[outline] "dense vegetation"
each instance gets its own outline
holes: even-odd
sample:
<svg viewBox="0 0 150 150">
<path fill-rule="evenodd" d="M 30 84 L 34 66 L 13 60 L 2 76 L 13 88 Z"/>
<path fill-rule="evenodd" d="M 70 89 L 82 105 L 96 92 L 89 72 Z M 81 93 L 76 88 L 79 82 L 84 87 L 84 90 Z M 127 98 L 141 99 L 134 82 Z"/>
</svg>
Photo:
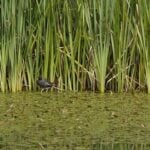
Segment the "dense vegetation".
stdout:
<svg viewBox="0 0 150 150">
<path fill-rule="evenodd" d="M 39 75 L 52 81 L 58 77 L 60 88 L 67 90 L 97 90 L 101 92 L 104 92 L 108 90 L 119 92 L 135 90 L 143 90 L 150 93 L 150 23 L 150 0 L 77 0 L 0 0 L 0 84 L 1 92 L 9 91 L 16 92 L 24 89 L 29 90 L 36 90 L 36 81 Z"/>
</svg>

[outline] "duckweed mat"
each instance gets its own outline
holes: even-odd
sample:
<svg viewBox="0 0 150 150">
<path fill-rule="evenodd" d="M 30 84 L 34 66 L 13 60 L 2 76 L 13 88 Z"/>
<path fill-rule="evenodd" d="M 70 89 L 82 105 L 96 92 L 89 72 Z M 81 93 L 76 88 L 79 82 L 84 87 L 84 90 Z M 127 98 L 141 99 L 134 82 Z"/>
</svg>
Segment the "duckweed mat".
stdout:
<svg viewBox="0 0 150 150">
<path fill-rule="evenodd" d="M 0 94 L 0 149 L 5 150 L 71 150 L 127 150 L 133 149 L 136 150 L 150 150 L 150 96 L 142 93 L 126 94 L 128 93 L 120 94 L 103 94 L 87 92 L 79 93 L 64 93 L 50 92 L 41 94 L 40 92 L 30 93 L 24 92 L 26 93 L 8 94 Z"/>
</svg>

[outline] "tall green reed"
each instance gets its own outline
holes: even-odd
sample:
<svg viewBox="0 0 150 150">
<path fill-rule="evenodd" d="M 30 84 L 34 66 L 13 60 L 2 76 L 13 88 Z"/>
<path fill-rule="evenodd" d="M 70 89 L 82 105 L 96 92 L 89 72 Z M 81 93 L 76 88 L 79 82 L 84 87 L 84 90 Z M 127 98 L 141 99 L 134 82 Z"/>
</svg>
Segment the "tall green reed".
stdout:
<svg viewBox="0 0 150 150">
<path fill-rule="evenodd" d="M 112 83 L 116 85 L 114 85 L 114 90 L 121 92 L 131 90 L 136 87 L 137 81 L 137 76 L 134 70 L 138 71 L 136 62 L 137 58 L 136 59 L 137 55 L 136 45 L 137 41 L 135 26 L 134 22 L 135 16 L 135 1 L 130 1 L 132 0 L 126 1 L 126 0 L 122 2 L 120 1 L 116 1 L 116 8 L 114 12 L 113 18 L 112 31 L 113 32 L 111 36 L 111 43 L 113 58 L 113 64 L 114 72 L 113 70 L 114 75 L 113 75 L 112 79 L 109 79 L 109 82 L 115 79 L 116 82 Z"/>
<path fill-rule="evenodd" d="M 150 86 L 149 47 L 149 35 L 148 37 L 150 20 L 149 15 L 149 2 L 145 0 L 127 0 L 121 1 L 101 0 L 89 1 L 85 2 L 84 0 L 71 1 L 67 0 L 63 1 L 59 0 L 54 1 L 44 0 L 38 0 L 34 1 L 30 0 L 24 1 L 15 0 L 9 1 L 5 1 L 1 0 L 0 19 L 1 17 L 0 26 L 1 35 L 0 38 L 0 87 L 2 92 L 9 91 L 16 92 L 24 89 L 29 90 L 36 90 L 36 81 L 39 75 L 52 81 L 58 78 L 60 88 L 64 89 L 77 91 L 90 89 L 91 90 L 98 90 L 103 93 L 103 92 L 108 90 L 121 92 L 143 87 L 146 83 L 148 89 L 148 93 L 150 93 Z"/>
<path fill-rule="evenodd" d="M 93 31 L 92 31 L 94 43 L 93 42 L 94 54 L 94 60 L 95 68 L 94 68 L 96 75 L 96 79 L 99 81 L 97 82 L 99 87 L 98 87 L 101 93 L 102 91 L 102 94 L 105 90 L 105 86 L 106 76 L 108 57 L 110 44 L 111 26 L 110 28 L 112 21 L 112 15 L 114 7 L 112 6 L 115 4 L 108 0 L 104 1 L 105 0 L 100 0 L 102 1 L 97 2 L 99 1 L 93 3 L 93 17 L 94 21 L 91 20 L 91 24 L 94 23 L 93 26 Z M 96 12 L 96 10 L 98 12 L 98 16 Z"/>
<path fill-rule="evenodd" d="M 141 1 L 139 0 L 137 6 L 136 4 L 137 16 L 137 23 L 136 28 L 138 36 L 138 41 L 137 46 L 139 50 L 142 62 L 141 61 L 143 68 L 144 66 L 144 70 L 140 70 L 140 72 L 143 71 L 145 72 L 145 77 L 147 88 L 148 93 L 150 93 L 150 49 L 150 42 L 149 44 L 150 38 L 149 34 L 150 18 L 149 14 L 150 12 L 150 2 L 148 1 Z"/>
</svg>

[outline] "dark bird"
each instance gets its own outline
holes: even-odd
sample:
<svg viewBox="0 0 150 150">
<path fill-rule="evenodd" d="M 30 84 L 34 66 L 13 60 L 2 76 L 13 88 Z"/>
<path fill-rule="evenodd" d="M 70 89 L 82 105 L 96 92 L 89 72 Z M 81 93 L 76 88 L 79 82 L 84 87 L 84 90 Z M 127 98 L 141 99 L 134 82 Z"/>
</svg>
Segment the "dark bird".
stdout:
<svg viewBox="0 0 150 150">
<path fill-rule="evenodd" d="M 44 79 L 41 78 L 43 77 L 39 77 L 37 81 L 36 81 L 38 86 L 41 88 L 41 92 L 44 92 L 42 91 L 46 90 L 46 92 L 55 85 L 54 84 L 54 83 L 48 81 Z"/>
</svg>

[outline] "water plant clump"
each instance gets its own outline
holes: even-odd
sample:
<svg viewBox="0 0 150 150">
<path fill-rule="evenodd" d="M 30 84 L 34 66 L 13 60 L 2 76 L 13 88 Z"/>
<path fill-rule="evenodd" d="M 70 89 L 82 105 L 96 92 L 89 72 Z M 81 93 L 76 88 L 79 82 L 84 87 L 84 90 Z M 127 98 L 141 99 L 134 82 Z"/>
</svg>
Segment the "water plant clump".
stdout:
<svg viewBox="0 0 150 150">
<path fill-rule="evenodd" d="M 40 0 L 36 1 L 28 0 L 25 1 L 16 0 L 12 1 L 1 1 L 0 16 L 0 90 L 3 92 L 9 91 L 14 92 L 25 90 L 33 91 L 37 89 L 36 81 L 40 75 L 41 75 L 49 81 L 53 81 L 58 78 L 60 89 L 78 91 L 88 90 L 104 92 L 106 91 L 125 92 L 138 90 L 150 92 L 150 38 L 149 34 L 150 18 L 150 1 L 142 0 L 120 0 L 116 1 L 106 0 L 87 0 L 87 3 L 83 0 L 72 1 L 66 0 L 67 1 L 57 0 L 50 2 L 47 0 Z"/>
</svg>

